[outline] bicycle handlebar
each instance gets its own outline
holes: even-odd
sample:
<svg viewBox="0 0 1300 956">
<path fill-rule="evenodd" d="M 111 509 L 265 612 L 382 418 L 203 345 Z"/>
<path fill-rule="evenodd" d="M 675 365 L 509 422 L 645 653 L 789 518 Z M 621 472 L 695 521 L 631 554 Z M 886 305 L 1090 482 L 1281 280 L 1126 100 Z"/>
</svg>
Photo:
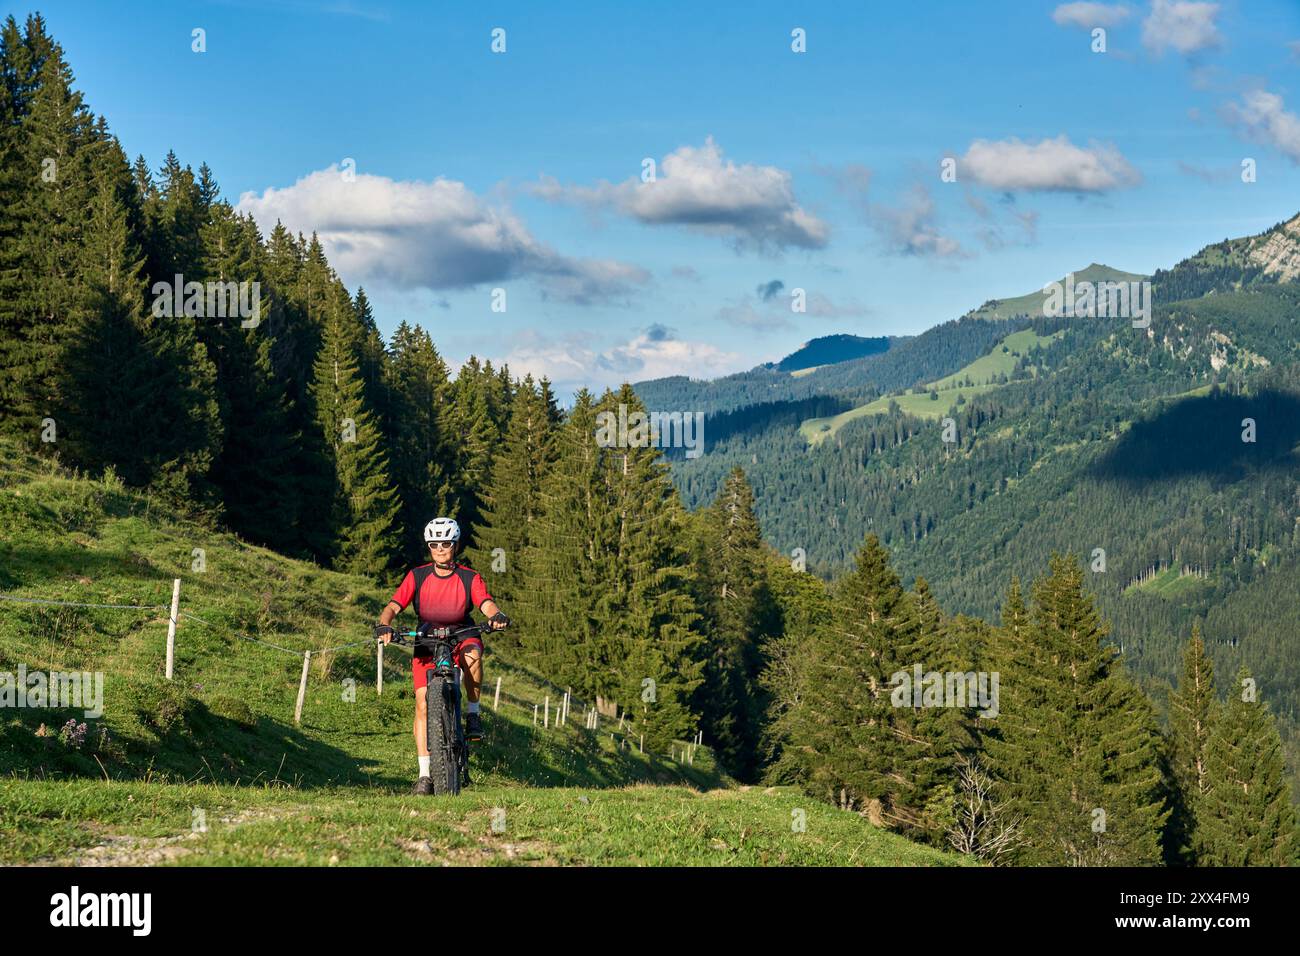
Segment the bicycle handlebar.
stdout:
<svg viewBox="0 0 1300 956">
<path fill-rule="evenodd" d="M 392 643 L 410 646 L 412 642 L 403 638 L 423 638 L 427 640 L 456 640 L 481 635 L 497 629 L 492 628 L 489 624 L 477 624 L 464 627 L 447 626 L 437 627 L 432 627 L 423 633 L 419 630 L 407 631 L 401 631 L 394 628 L 391 638 Z"/>
</svg>

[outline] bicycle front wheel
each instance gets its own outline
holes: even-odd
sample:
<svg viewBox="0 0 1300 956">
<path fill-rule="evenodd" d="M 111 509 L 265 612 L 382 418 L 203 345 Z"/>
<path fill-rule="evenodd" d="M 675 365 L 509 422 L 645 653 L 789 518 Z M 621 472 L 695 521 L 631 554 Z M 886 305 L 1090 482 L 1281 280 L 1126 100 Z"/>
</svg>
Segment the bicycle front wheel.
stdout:
<svg viewBox="0 0 1300 956">
<path fill-rule="evenodd" d="M 427 720 L 427 747 L 430 758 L 430 775 L 434 794 L 457 794 L 459 790 L 459 769 L 454 747 L 455 727 L 451 709 L 450 689 L 446 680 L 430 671 L 427 682 L 426 700 Z"/>
</svg>

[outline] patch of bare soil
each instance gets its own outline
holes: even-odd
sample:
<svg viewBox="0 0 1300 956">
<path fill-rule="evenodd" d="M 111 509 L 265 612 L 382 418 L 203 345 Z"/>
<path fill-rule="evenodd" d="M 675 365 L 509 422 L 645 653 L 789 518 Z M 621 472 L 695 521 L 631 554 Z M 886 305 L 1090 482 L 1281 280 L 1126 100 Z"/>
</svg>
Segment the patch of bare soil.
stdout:
<svg viewBox="0 0 1300 956">
<path fill-rule="evenodd" d="M 91 835 L 98 834 L 99 842 L 91 846 L 77 849 L 65 857 L 39 859 L 28 865 L 39 866 L 152 866 L 174 862 L 189 856 L 197 850 L 196 842 L 205 834 L 199 831 L 160 837 L 145 837 L 110 833 L 107 827 L 92 823 L 85 827 Z M 283 816 L 284 812 L 265 809 L 248 809 L 233 815 L 222 816 L 218 818 L 224 829 L 232 829 L 249 822 Z"/>
</svg>

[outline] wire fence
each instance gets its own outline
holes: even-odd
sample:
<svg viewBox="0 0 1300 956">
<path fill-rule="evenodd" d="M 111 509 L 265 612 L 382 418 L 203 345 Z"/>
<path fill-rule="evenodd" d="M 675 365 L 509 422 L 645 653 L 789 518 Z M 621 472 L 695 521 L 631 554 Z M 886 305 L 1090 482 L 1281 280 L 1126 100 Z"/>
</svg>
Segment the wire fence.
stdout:
<svg viewBox="0 0 1300 956">
<path fill-rule="evenodd" d="M 324 648 L 297 650 L 227 629 L 179 607 L 181 580 L 176 578 L 173 583 L 173 600 L 171 605 L 151 605 L 81 602 L 0 594 L 0 601 L 22 604 L 121 610 L 168 611 L 168 637 L 165 675 L 173 680 L 175 634 L 181 620 L 192 621 L 208 629 L 300 659 L 303 663 L 293 721 L 300 726 L 312 657 L 365 646 L 376 648 L 376 692 L 382 696 L 385 675 L 384 644 L 376 639 L 349 642 Z M 502 677 L 497 678 L 492 693 L 492 705 L 495 712 L 503 700 L 533 714 L 532 725 L 544 730 L 568 726 L 570 712 L 575 704 L 583 710 L 583 730 L 600 731 L 602 718 L 612 719 L 595 704 L 573 696 L 570 688 L 561 688 L 539 676 L 532 679 L 543 691 L 542 700 L 533 700 L 502 692 Z M 644 754 L 644 734 L 632 733 L 632 717 L 626 710 L 618 718 L 617 730 L 610 730 L 610 737 L 620 751 L 634 748 Z M 697 732 L 689 742 L 673 748 L 671 760 L 692 765 L 696 747 L 702 744 L 702 732 Z M 555 691 L 555 698 L 544 692 L 548 689 Z M 481 693 L 486 696 L 487 686 L 481 688 Z"/>
</svg>

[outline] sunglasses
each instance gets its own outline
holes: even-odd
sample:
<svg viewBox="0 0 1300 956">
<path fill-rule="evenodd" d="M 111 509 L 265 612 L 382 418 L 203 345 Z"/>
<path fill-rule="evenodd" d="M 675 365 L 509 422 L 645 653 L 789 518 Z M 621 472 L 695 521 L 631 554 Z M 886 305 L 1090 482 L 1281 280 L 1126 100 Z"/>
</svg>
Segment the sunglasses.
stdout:
<svg viewBox="0 0 1300 956">
<path fill-rule="evenodd" d="M 428 543 L 431 548 L 445 549 L 443 548 L 449 549 L 454 547 L 455 542 L 447 541 L 434 541 Z"/>
</svg>

